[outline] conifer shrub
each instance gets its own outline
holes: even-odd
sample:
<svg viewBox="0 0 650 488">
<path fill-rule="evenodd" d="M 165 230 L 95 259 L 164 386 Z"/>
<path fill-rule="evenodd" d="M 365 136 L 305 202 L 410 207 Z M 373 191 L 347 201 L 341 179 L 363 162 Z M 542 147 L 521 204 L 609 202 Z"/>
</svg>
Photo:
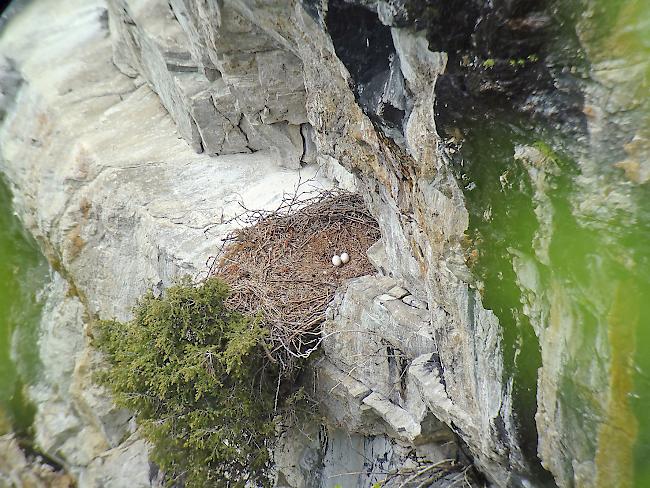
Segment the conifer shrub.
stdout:
<svg viewBox="0 0 650 488">
<path fill-rule="evenodd" d="M 275 433 L 274 404 L 278 374 L 266 359 L 263 348 L 266 332 L 257 318 L 246 316 L 228 309 L 224 303 L 228 296 L 228 288 L 220 279 L 212 278 L 196 288 L 187 279 L 170 288 L 159 299 L 149 293 L 142 298 L 134 310 L 134 317 L 130 322 L 103 321 L 98 324 L 95 334 L 96 345 L 106 354 L 110 367 L 100 373 L 98 380 L 112 390 L 116 403 L 134 412 L 142 433 L 153 445 L 152 458 L 166 473 L 170 482 L 180 482 L 188 487 L 242 487 L 249 483 L 259 486 L 269 486 L 270 448 Z"/>
</svg>

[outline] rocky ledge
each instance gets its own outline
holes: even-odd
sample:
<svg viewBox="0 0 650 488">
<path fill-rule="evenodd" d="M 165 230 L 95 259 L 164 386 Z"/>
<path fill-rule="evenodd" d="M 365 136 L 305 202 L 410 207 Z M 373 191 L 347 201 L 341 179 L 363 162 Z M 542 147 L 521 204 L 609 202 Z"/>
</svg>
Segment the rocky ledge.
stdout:
<svg viewBox="0 0 650 488">
<path fill-rule="evenodd" d="M 452 486 L 460 475 L 503 487 L 538 485 L 539 460 L 525 455 L 513 408 L 512 383 L 504 372 L 502 332 L 496 315 L 485 307 L 465 260 L 463 241 L 469 218 L 464 198 L 435 125 L 436 81 L 446 70 L 448 55 L 432 47 L 418 24 L 409 21 L 411 2 L 207 0 L 44 0 L 27 3 L 6 25 L 0 40 L 2 89 L 1 168 L 14 189 L 16 212 L 39 243 L 53 270 L 40 331 L 41 380 L 28 391 L 37 408 L 34 437 L 39 449 L 65 467 L 80 487 L 156 487 L 161 479 L 128 413 L 115 408 L 106 392 L 91 380 L 101 359 L 89 343 L 93 318 L 127 319 L 137 298 L 149 288 L 162 289 L 180 274 L 201 275 L 243 201 L 249 208 L 270 208 L 299 182 L 310 178 L 323 187 L 341 186 L 361 193 L 380 226 L 383 238 L 368 251 L 378 274 L 352 280 L 338 294 L 328 312 L 321 357 L 313 362 L 314 389 L 322 406 L 322 422 L 308 431 L 285 431 L 275 453 L 278 486 L 298 487 L 369 486 L 393 472 L 397 484 L 430 464 L 454 458 L 460 469 L 430 486 Z M 547 447 L 574 443 L 575 426 L 549 421 L 549 407 L 540 413 L 541 460 L 560 486 L 590 486 L 584 475 L 595 454 L 577 450 L 561 454 Z M 558 390 L 562 371 L 544 370 L 544 397 Z"/>
</svg>

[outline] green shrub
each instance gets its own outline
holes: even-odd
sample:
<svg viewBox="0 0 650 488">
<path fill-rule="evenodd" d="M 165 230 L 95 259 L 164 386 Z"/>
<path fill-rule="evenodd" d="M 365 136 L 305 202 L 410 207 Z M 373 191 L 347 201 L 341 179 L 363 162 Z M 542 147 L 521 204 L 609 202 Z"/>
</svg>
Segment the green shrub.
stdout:
<svg viewBox="0 0 650 488">
<path fill-rule="evenodd" d="M 273 415 L 277 371 L 271 371 L 262 350 L 262 344 L 266 333 L 257 320 L 231 311 L 223 304 L 228 295 L 227 285 L 213 277 L 199 287 L 192 286 L 188 279 L 166 290 L 162 298 L 156 298 L 150 293 L 141 299 L 131 322 L 103 321 L 96 327 L 96 344 L 106 355 L 111 367 L 99 374 L 99 381 L 111 389 L 117 404 L 135 412 L 142 433 L 153 445 L 152 458 L 167 474 L 170 481 L 181 480 L 188 487 L 242 487 L 248 482 L 264 486 L 269 485 L 270 449 L 275 430 Z"/>
</svg>

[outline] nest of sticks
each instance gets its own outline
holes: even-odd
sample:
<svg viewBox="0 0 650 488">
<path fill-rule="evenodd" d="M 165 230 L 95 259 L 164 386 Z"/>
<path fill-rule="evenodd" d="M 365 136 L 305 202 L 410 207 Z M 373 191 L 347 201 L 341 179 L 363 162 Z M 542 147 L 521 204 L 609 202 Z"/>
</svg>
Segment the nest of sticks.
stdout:
<svg viewBox="0 0 650 488">
<path fill-rule="evenodd" d="M 373 273 L 374 269 L 368 260 L 366 250 L 381 237 L 378 226 L 360 196 L 339 190 L 327 191 L 297 192 L 286 196 L 278 208 L 272 211 L 245 210 L 235 219 L 242 226 L 226 237 L 220 254 L 211 260 L 209 275 L 222 278 L 232 290 L 227 304 L 239 312 L 253 316 L 259 316 L 269 332 L 270 346 L 267 352 L 269 359 L 287 371 L 297 359 L 307 357 L 320 343 L 320 327 L 325 318 L 325 312 L 338 287 L 347 279 Z M 351 259 L 339 268 L 332 264 L 332 256 L 346 251 Z"/>
</svg>

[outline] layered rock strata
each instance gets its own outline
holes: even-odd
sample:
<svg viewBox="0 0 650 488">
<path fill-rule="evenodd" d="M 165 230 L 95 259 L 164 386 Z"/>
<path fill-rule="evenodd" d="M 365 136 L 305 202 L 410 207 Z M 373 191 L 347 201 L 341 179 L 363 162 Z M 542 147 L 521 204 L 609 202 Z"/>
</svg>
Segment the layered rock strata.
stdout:
<svg viewBox="0 0 650 488">
<path fill-rule="evenodd" d="M 49 371 L 31 393 L 38 406 L 37 439 L 40 445 L 67 466 L 84 486 L 121 482 L 115 466 L 128 466 L 128 477 L 142 487 L 155 481 L 142 442 L 132 438 L 127 413 L 117 411 L 91 381 L 96 358 L 83 331 L 91 316 L 128 318 L 130 306 L 149 286 L 168 283 L 177 274 L 198 272 L 225 230 L 221 224 L 237 206 L 228 200 L 239 193 L 249 205 L 263 206 L 298 179 L 298 173 L 277 166 L 278 154 L 293 167 L 310 152 L 308 136 L 293 160 L 274 149 L 243 155 L 213 157 L 209 154 L 261 149 L 268 143 L 250 144 L 256 127 L 268 132 L 273 143 L 308 122 L 322 170 L 361 190 L 379 222 L 384 240 L 376 265 L 406 288 L 423 309 L 404 304 L 399 320 L 427 338 L 414 342 L 406 337 L 384 339 L 404 368 L 423 355 L 432 354 L 445 395 L 422 396 L 411 379 L 409 399 L 395 393 L 392 386 L 351 373 L 346 351 L 327 346 L 329 369 L 349 376 L 371 392 L 360 401 L 370 412 L 371 428 L 358 430 L 363 439 L 378 432 L 409 445 L 429 436 L 426 411 L 445 412 L 445 421 L 464 439 L 478 466 L 495 482 L 505 486 L 515 471 L 526 472 L 515 439 L 507 386 L 501 382 L 498 320 L 481 306 L 480 295 L 469 287 L 460 242 L 468 221 L 461 194 L 438 149 L 432 110 L 435 78 L 444 69 L 445 55 L 428 51 L 426 41 L 411 31 L 393 27 L 388 38 L 393 47 L 388 79 L 380 69 L 376 82 L 384 95 L 368 101 L 382 111 L 410 100 L 401 138 L 391 139 L 376 127 L 355 99 L 348 70 L 340 61 L 318 11 L 295 4 L 214 3 L 110 2 L 108 6 L 70 1 L 64 10 L 57 2 L 34 2 L 6 28 L 1 46 L 12 74 L 23 81 L 2 128 L 3 169 L 15 190 L 17 210 L 57 272 L 46 312 L 40 346 L 45 358 L 63 344 L 69 351 L 64 362 Z M 395 318 L 385 313 L 374 326 L 374 335 L 384 333 Z M 332 322 L 343 329 L 356 320 L 351 309 Z M 376 348 L 375 338 L 360 335 L 360 352 Z M 368 278 L 375 289 L 388 278 Z M 335 485 L 335 478 L 322 478 L 323 486 Z M 340 429 L 354 432 L 355 426 L 342 423 Z M 444 429 L 435 420 L 432 433 Z M 301 177 L 315 169 L 302 168 Z"/>
<path fill-rule="evenodd" d="M 29 4 L 6 25 L 1 40 L 1 167 L 14 189 L 16 212 L 39 242 L 54 271 L 38 344 L 45 369 L 29 393 L 37 407 L 36 440 L 40 448 L 67 468 L 81 487 L 155 486 L 162 480 L 127 412 L 118 410 L 91 378 L 100 360 L 90 344 L 92 318 L 128 319 L 135 300 L 151 286 L 158 292 L 180 274 L 199 276 L 243 201 L 248 207 L 269 208 L 300 181 L 311 178 L 324 187 L 338 185 L 361 193 L 381 228 L 382 240 L 368 251 L 378 275 L 352 280 L 335 298 L 323 329 L 322 358 L 313 363 L 314 391 L 322 407 L 323 421 L 307 432 L 286 431 L 275 453 L 278 487 L 367 486 L 394 474 L 396 485 L 429 465 L 455 459 L 463 476 L 471 463 L 495 486 L 535 486 L 533 459 L 525 458 L 513 408 L 512 383 L 504 373 L 502 332 L 495 313 L 486 310 L 467 265 L 462 245 L 469 218 L 465 200 L 435 127 L 436 79 L 447 70 L 447 53 L 434 51 L 401 2 L 210 0 L 92 0 L 44 0 Z M 554 424 L 560 374 L 548 355 L 540 379 L 540 454 L 561 487 L 586 482 L 584 473 L 594 455 L 577 452 L 561 458 L 556 448 L 577 438 L 573 424 Z M 539 322 L 537 330 L 547 354 L 558 344 Z M 535 300 L 535 285 L 520 268 L 520 285 Z M 448 486 L 458 480 L 452 476 L 439 478 L 434 486 Z M 635 177 L 645 179 L 645 169 L 639 167 Z M 544 315 L 531 304 L 528 313 Z"/>
</svg>

